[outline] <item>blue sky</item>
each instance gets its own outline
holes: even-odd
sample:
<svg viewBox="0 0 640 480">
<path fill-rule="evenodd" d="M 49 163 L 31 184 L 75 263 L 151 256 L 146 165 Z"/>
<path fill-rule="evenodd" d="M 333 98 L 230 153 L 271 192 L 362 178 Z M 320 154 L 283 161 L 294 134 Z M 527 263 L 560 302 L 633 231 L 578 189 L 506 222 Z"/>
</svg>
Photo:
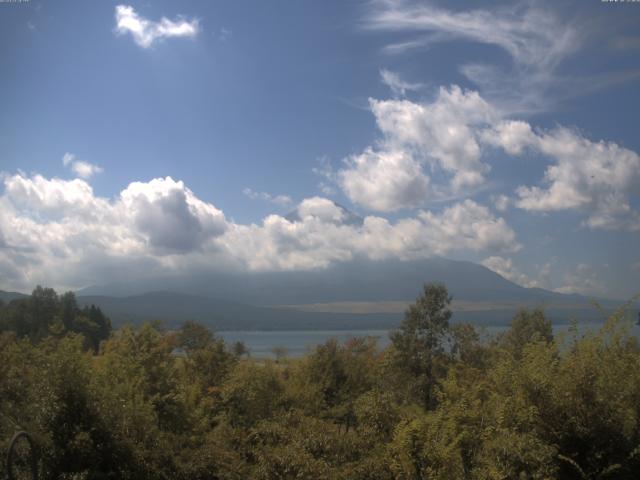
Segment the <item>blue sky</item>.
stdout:
<svg viewBox="0 0 640 480">
<path fill-rule="evenodd" d="M 37 283 L 73 289 L 135 275 L 222 268 L 260 270 L 321 268 L 357 257 L 410 259 L 439 255 L 482 263 L 522 285 L 623 298 L 640 291 L 640 138 L 637 134 L 640 75 L 639 3 L 631 2 L 385 2 L 44 2 L 0 3 L 0 172 L 0 288 L 28 290 Z M 363 217 L 362 225 L 348 224 L 334 201 Z M 282 216 L 297 208 L 300 221 L 291 223 Z"/>
</svg>

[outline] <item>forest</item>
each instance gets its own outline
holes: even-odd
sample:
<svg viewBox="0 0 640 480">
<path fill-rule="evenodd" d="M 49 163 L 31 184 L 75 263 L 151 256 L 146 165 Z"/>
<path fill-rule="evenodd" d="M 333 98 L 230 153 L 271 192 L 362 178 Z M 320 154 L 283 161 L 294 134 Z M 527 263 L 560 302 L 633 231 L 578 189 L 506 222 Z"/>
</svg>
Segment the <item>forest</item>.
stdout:
<svg viewBox="0 0 640 480">
<path fill-rule="evenodd" d="M 250 357 L 241 344 L 227 345 L 204 325 L 186 321 L 179 330 L 167 330 L 154 321 L 113 331 L 108 317 L 97 307 L 78 308 L 74 294 L 38 287 L 30 297 L 0 305 L 0 451 L 5 452 L 12 435 L 21 429 L 30 433 L 37 445 L 40 479 L 356 479 L 637 479 L 640 471 L 640 344 L 623 309 L 609 316 L 598 331 L 583 331 L 576 322 L 565 334 L 553 336 L 551 323 L 540 309 L 518 311 L 507 331 L 491 338 L 470 324 L 455 323 L 450 307 L 451 299 L 444 284 L 427 284 L 392 335 L 389 348 L 380 349 L 373 338 L 355 338 L 343 344 L 331 339 L 300 358 L 259 359 Z"/>
</svg>

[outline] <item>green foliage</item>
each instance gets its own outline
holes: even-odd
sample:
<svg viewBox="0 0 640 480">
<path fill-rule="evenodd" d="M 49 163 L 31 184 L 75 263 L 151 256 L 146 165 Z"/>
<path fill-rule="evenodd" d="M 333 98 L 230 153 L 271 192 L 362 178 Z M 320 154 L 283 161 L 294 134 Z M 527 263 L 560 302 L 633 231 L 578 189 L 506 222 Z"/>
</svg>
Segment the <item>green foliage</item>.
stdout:
<svg viewBox="0 0 640 480">
<path fill-rule="evenodd" d="M 187 321 L 182 326 L 179 332 L 177 343 L 178 346 L 183 348 L 188 352 L 204 349 L 212 343 L 214 339 L 212 332 L 206 326 L 194 321 Z"/>
<path fill-rule="evenodd" d="M 503 347 L 506 348 L 514 354 L 520 356 L 524 347 L 533 342 L 540 341 L 551 342 L 553 339 L 552 326 L 550 320 L 546 319 L 544 312 L 540 309 L 536 309 L 532 311 L 525 309 L 521 309 L 514 317 L 512 321 L 511 327 L 499 340 Z"/>
<path fill-rule="evenodd" d="M 291 479 L 385 480 L 408 479 L 636 479 L 640 466 L 640 345 L 620 313 L 613 316 L 599 331 L 552 338 L 551 325 L 540 310 L 518 312 L 506 334 L 485 341 L 472 325 L 450 324 L 449 297 L 444 286 L 427 284 L 386 350 L 380 351 L 372 338 L 353 339 L 343 344 L 331 339 L 302 358 L 277 362 L 249 359 L 241 347 L 229 347 L 204 326 L 188 321 L 178 332 L 168 332 L 153 324 L 122 328 L 108 337 L 108 321 L 97 308 L 80 309 L 73 294 L 56 295 L 51 289 L 38 288 L 30 298 L 0 306 L 0 449 L 5 449 L 13 431 L 25 429 L 32 433 L 42 452 L 40 464 L 42 478 L 49 479 Z"/>
<path fill-rule="evenodd" d="M 440 284 L 425 284 L 423 292 L 405 313 L 405 317 L 398 331 L 392 333 L 391 338 L 394 349 L 393 354 L 398 369 L 410 376 L 410 381 L 416 397 L 427 408 L 434 408 L 436 400 L 435 390 L 442 358 L 444 354 L 444 344 L 449 332 L 449 320 L 452 314 L 449 308 L 451 299 L 445 286 Z"/>
<path fill-rule="evenodd" d="M 221 399 L 224 410 L 224 414 L 232 426 L 248 427 L 254 425 L 260 420 L 270 418 L 276 410 L 281 399 L 283 388 L 279 375 L 274 366 L 270 363 L 260 365 L 247 362 L 242 362 L 235 367 L 221 389 Z"/>
<path fill-rule="evenodd" d="M 51 336 L 62 336 L 68 333 L 78 333 L 84 336 L 84 345 L 97 351 L 102 341 L 108 338 L 111 332 L 111 322 L 102 312 L 99 308 L 93 305 L 79 309 L 74 292 L 67 292 L 59 296 L 53 289 L 38 286 L 28 298 L 14 300 L 5 305 L 0 305 L 0 332 L 5 331 L 14 332 L 18 338 L 26 337 L 35 343 Z"/>
</svg>

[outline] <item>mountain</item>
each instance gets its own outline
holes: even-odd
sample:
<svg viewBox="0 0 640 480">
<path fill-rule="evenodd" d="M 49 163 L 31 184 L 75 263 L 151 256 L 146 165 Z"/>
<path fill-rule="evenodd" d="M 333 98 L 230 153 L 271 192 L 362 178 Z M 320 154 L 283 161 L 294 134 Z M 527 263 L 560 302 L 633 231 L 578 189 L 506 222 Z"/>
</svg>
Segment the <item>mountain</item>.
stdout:
<svg viewBox="0 0 640 480">
<path fill-rule="evenodd" d="M 13 292 L 5 291 L 0 290 L 0 300 L 5 303 L 7 303 L 13 300 L 28 297 L 28 295 L 17 292 Z"/>
<path fill-rule="evenodd" d="M 507 280 L 485 267 L 471 262 L 434 258 L 425 260 L 403 262 L 395 260 L 371 261 L 353 261 L 310 272 L 232 273 L 228 272 L 184 277 L 166 277 L 91 287 L 77 292 L 79 302 L 83 304 L 93 303 L 99 306 L 117 323 L 154 319 L 175 323 L 190 319 L 199 320 L 219 330 L 277 330 L 387 328 L 395 326 L 401 321 L 404 309 L 416 298 L 425 282 L 437 281 L 445 284 L 454 298 L 454 320 L 488 325 L 508 323 L 519 306 L 542 306 L 553 321 L 563 323 L 574 317 L 584 321 L 602 320 L 604 315 L 591 305 L 589 298 L 578 295 L 567 295 L 536 288 L 524 288 Z M 610 309 L 615 303 L 604 301 L 604 306 Z"/>
<path fill-rule="evenodd" d="M 432 258 L 413 261 L 384 260 L 374 261 L 354 261 L 337 264 L 321 270 L 250 273 L 224 272 L 186 276 L 161 277 L 89 287 L 79 291 L 78 295 L 95 295 L 124 296 L 156 291 L 178 292 L 255 305 L 286 305 L 336 302 L 413 300 L 420 292 L 422 285 L 427 282 L 443 282 L 456 300 L 475 301 L 507 301 L 571 303 L 588 301 L 585 296 L 560 294 L 537 288 L 531 289 L 519 286 L 481 265 L 466 261 L 458 261 L 441 258 Z"/>
<path fill-rule="evenodd" d="M 122 297 L 96 296 L 77 296 L 79 305 L 97 305 L 111 318 L 114 327 L 127 323 L 136 324 L 149 320 L 161 320 L 167 327 L 175 328 L 187 320 L 195 320 L 205 324 L 216 330 L 285 330 L 384 329 L 396 326 L 401 317 L 396 313 L 376 314 L 363 314 L 341 313 L 331 314 L 252 306 L 218 299 L 165 291 Z"/>
</svg>

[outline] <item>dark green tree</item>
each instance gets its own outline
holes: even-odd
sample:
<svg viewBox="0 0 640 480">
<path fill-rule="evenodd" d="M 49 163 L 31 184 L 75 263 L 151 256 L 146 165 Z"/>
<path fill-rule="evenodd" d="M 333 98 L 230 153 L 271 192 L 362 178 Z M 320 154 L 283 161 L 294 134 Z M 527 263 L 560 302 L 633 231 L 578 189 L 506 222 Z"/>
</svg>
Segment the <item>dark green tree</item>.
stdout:
<svg viewBox="0 0 640 480">
<path fill-rule="evenodd" d="M 538 308 L 531 311 L 524 308 L 518 311 L 513 318 L 510 329 L 500 338 L 500 343 L 515 355 L 520 358 L 523 349 L 527 344 L 538 341 L 551 342 L 553 339 L 552 326 L 551 321 L 547 319 L 542 309 Z"/>
<path fill-rule="evenodd" d="M 234 353 L 237 357 L 241 357 L 245 355 L 249 356 L 249 351 L 244 342 L 240 341 L 235 341 L 232 347 L 233 354 Z"/>
<path fill-rule="evenodd" d="M 436 382 L 435 376 L 436 372 L 435 365 L 438 358 L 443 356 L 445 341 L 449 333 L 449 321 L 452 314 L 449 307 L 452 299 L 445 286 L 441 284 L 430 283 L 424 285 L 422 294 L 417 298 L 415 303 L 409 307 L 405 313 L 405 317 L 399 329 L 391 334 L 396 363 L 399 367 L 415 379 L 416 392 L 425 408 L 431 408 L 435 407 L 434 389 Z"/>
<path fill-rule="evenodd" d="M 214 342 L 214 336 L 210 329 L 204 325 L 196 321 L 188 320 L 182 326 L 179 332 L 177 342 L 179 347 L 183 348 L 186 351 L 192 351 L 205 348 Z"/>
</svg>

